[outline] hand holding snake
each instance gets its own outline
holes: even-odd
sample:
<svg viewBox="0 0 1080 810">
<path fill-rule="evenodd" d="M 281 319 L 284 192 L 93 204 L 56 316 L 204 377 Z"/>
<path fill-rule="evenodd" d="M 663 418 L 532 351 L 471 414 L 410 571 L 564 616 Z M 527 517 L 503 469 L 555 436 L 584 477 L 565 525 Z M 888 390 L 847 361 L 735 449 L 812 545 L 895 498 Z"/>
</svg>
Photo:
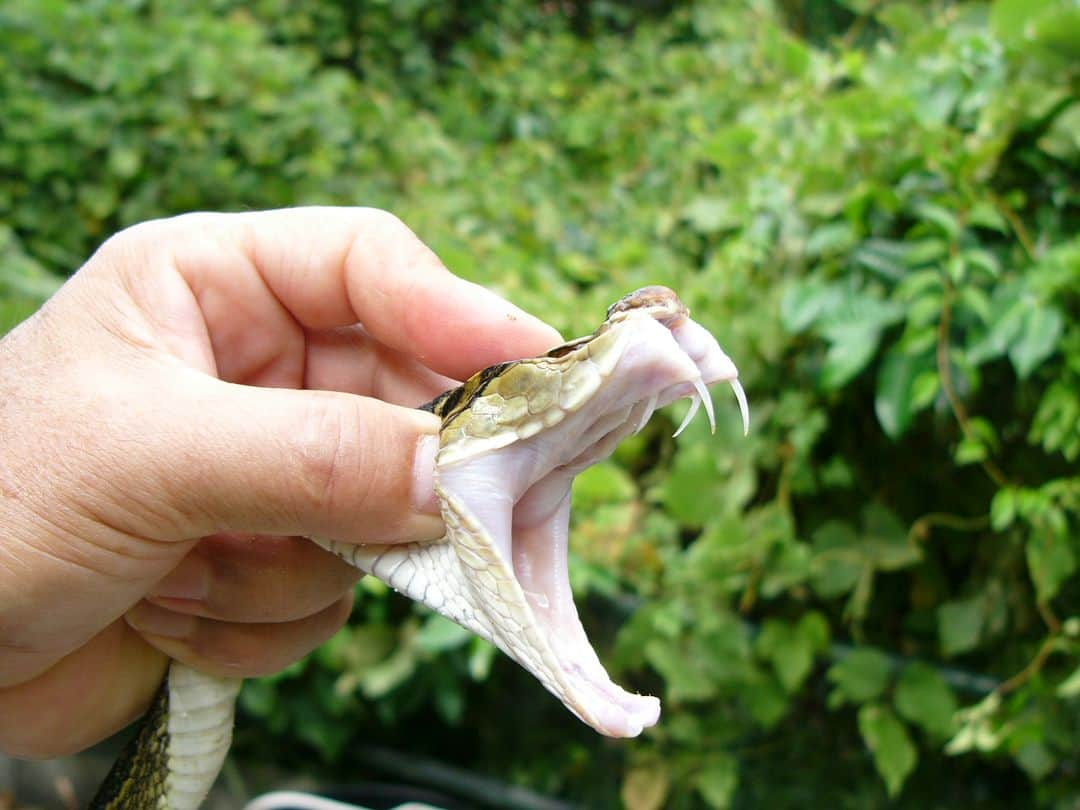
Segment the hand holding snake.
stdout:
<svg viewBox="0 0 1080 810">
<path fill-rule="evenodd" d="M 320 641 L 346 618 L 354 572 L 367 572 L 496 645 L 529 671 L 579 719 L 609 737 L 635 736 L 659 720 L 659 700 L 625 691 L 611 680 L 589 642 L 572 600 L 567 561 L 572 480 L 646 423 L 657 408 L 687 396 L 693 404 L 676 436 L 704 403 L 711 427 L 715 421 L 708 385 L 725 380 L 733 386 L 747 431 L 750 416 L 735 366 L 672 290 L 647 286 L 619 299 L 593 333 L 540 353 L 527 345 L 557 336 L 497 298 L 450 275 L 398 221 L 381 212 L 311 209 L 236 216 L 193 216 L 141 226 L 107 243 L 63 291 L 0 346 L 0 384 L 5 390 L 0 516 L 10 533 L 0 555 L 0 645 L 12 652 L 0 669 L 1 742 L 19 753 L 76 749 L 121 725 L 155 693 L 147 715 L 91 804 L 95 810 L 196 810 L 228 753 L 239 678 L 279 668 Z M 434 391 L 443 391 L 418 413 L 398 406 Z M 458 385 L 455 377 L 508 353 L 522 358 L 488 365 Z"/>
<path fill-rule="evenodd" d="M 414 409 L 484 365 L 545 351 L 561 340 L 553 330 L 488 292 L 451 275 L 409 229 L 388 213 L 369 209 L 299 209 L 236 215 L 197 214 L 139 225 L 115 236 L 35 315 L 0 342 L 0 680 L 0 751 L 46 758 L 85 748 L 127 724 L 148 706 L 172 658 L 213 674 L 242 678 L 280 669 L 329 637 L 346 618 L 357 570 L 303 537 L 390 543 L 437 539 L 444 531 L 431 480 L 438 418 Z"/>
</svg>

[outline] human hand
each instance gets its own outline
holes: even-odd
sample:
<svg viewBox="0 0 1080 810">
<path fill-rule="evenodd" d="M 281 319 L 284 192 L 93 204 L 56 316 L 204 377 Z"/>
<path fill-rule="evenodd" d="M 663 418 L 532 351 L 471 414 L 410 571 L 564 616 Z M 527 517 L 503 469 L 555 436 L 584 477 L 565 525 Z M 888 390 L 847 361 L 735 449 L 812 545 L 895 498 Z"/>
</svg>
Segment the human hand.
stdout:
<svg viewBox="0 0 1080 810">
<path fill-rule="evenodd" d="M 382 210 L 318 208 L 243 214 L 195 214 L 138 225 L 111 238 L 39 312 L 0 341 L 0 749 L 20 756 L 53 756 L 82 749 L 124 726 L 146 708 L 172 657 L 210 673 L 242 677 L 277 671 L 330 637 L 348 616 L 357 571 L 305 538 L 313 535 L 351 542 L 407 542 L 440 537 L 443 530 L 432 487 L 437 419 L 414 408 L 484 365 L 542 352 L 561 341 L 556 332 L 491 293 L 450 274 L 406 226 Z"/>
</svg>

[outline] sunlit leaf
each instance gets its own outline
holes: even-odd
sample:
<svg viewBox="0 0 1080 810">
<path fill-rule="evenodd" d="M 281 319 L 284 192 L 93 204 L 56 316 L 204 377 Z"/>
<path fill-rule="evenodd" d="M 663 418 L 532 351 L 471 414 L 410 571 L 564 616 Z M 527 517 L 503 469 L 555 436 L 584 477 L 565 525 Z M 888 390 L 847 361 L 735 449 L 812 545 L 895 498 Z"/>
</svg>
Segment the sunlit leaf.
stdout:
<svg viewBox="0 0 1080 810">
<path fill-rule="evenodd" d="M 865 705 L 858 711 L 858 725 L 863 738 L 874 757 L 875 766 L 885 782 L 890 797 L 897 795 L 918 761 L 918 754 L 902 722 L 886 707 L 879 705 Z"/>
<path fill-rule="evenodd" d="M 905 353 L 894 350 L 887 353 L 878 374 L 877 389 L 875 400 L 875 412 L 882 428 L 890 438 L 897 439 L 905 433 L 911 422 L 914 413 L 912 385 L 920 364 L 918 359 Z"/>
<path fill-rule="evenodd" d="M 1069 535 L 1043 527 L 1037 527 L 1032 530 L 1026 544 L 1026 555 L 1031 578 L 1036 587 L 1040 600 L 1046 601 L 1054 597 L 1062 586 L 1074 573 L 1078 568 L 1077 553 L 1073 548 Z"/>
<path fill-rule="evenodd" d="M 968 599 L 956 600 L 943 604 L 938 610 L 938 631 L 943 653 L 947 656 L 952 656 L 975 649 L 979 641 L 985 618 L 985 607 L 983 597 L 974 597 Z"/>
<path fill-rule="evenodd" d="M 895 708 L 902 717 L 939 737 L 946 737 L 953 729 L 953 716 L 957 709 L 957 702 L 952 691 L 942 676 L 933 666 L 920 662 L 914 662 L 904 668 L 897 682 L 894 698 Z"/>
<path fill-rule="evenodd" d="M 1054 352 L 1058 341 L 1064 327 L 1064 316 L 1055 308 L 1040 306 L 1034 306 L 1027 311 L 1019 337 L 1009 347 L 1009 357 L 1021 379 L 1028 377 L 1042 362 Z"/>
<path fill-rule="evenodd" d="M 637 766 L 628 771 L 623 780 L 620 793 L 624 806 L 629 810 L 658 810 L 663 807 L 670 788 L 670 778 L 664 762 L 654 762 Z"/>
</svg>

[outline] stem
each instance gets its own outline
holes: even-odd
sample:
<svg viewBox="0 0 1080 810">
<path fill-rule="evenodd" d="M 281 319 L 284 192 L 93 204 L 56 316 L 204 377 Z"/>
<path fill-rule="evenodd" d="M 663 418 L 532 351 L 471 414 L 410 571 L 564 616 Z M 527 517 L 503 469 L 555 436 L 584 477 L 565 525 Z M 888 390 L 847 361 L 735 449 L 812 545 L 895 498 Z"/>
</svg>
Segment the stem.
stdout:
<svg viewBox="0 0 1080 810">
<path fill-rule="evenodd" d="M 841 41 L 841 45 L 843 49 L 850 49 L 854 44 L 869 20 L 873 15 L 883 4 L 884 0 L 874 0 L 857 18 L 845 33 Z"/>
<path fill-rule="evenodd" d="M 1001 684 L 995 691 L 1000 695 L 1004 695 L 1020 687 L 1041 671 L 1047 659 L 1056 647 L 1058 638 L 1057 634 L 1052 634 L 1044 640 L 1035 656 L 1024 668 Z"/>
<path fill-rule="evenodd" d="M 998 195 L 991 193 L 990 196 L 998 212 L 1006 219 L 1024 250 L 1029 260 L 1035 261 L 1035 247 L 1021 219 Z"/>
<path fill-rule="evenodd" d="M 990 524 L 988 515 L 969 517 L 944 513 L 927 513 L 914 521 L 909 531 L 908 538 L 909 542 L 917 542 L 926 539 L 930 529 L 936 526 L 941 526 L 958 531 L 977 531 L 987 528 Z"/>
<path fill-rule="evenodd" d="M 1003 695 L 1020 687 L 1041 671 L 1048 657 L 1055 651 L 1062 631 L 1061 622 L 1046 602 L 1038 601 L 1037 605 L 1040 615 L 1047 626 L 1050 632 L 1031 661 L 1020 671 L 1005 681 L 995 690 L 999 695 Z"/>
<path fill-rule="evenodd" d="M 970 425 L 970 418 L 963 402 L 956 392 L 953 380 L 949 355 L 951 350 L 949 335 L 951 324 L 951 311 L 953 295 L 953 287 L 947 283 L 945 287 L 941 317 L 939 322 L 936 360 L 940 381 L 951 409 L 965 437 L 973 441 L 978 441 Z M 1002 471 L 991 459 L 983 459 L 980 464 L 989 477 L 1000 487 L 1007 487 L 1010 483 Z"/>
<path fill-rule="evenodd" d="M 1040 615 L 1050 631 L 1052 635 L 1059 635 L 1062 629 L 1060 621 L 1048 604 L 1038 600 L 1037 605 Z"/>
</svg>

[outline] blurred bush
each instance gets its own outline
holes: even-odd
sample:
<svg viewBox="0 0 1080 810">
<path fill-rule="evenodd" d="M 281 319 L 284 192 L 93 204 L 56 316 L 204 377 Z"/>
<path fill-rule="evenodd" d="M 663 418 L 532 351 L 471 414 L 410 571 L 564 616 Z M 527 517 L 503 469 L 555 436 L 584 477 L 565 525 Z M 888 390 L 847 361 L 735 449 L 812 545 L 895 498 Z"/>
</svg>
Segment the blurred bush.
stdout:
<svg viewBox="0 0 1080 810">
<path fill-rule="evenodd" d="M 364 742 L 379 740 L 595 806 L 659 807 L 1080 806 L 1080 318 L 1080 238 L 1078 234 L 1080 7 L 1069 0 L 997 0 L 991 3 L 766 0 L 666 3 L 281 0 L 187 2 L 41 0 L 0 6 L 0 329 L 22 319 L 110 233 L 134 221 L 196 209 L 239 209 L 313 203 L 381 205 L 398 213 L 459 273 L 489 285 L 573 335 L 589 332 L 619 294 L 651 282 L 675 287 L 739 365 L 753 405 L 754 429 L 743 440 L 727 393 L 718 392 L 719 436 L 697 422 L 676 441 L 669 438 L 679 413 L 659 418 L 575 488 L 573 581 L 601 654 L 625 682 L 664 697 L 662 725 L 631 744 L 597 739 L 491 647 L 365 582 L 352 625 L 307 661 L 244 689 L 239 752 L 347 779 L 365 771 Z"/>
</svg>

